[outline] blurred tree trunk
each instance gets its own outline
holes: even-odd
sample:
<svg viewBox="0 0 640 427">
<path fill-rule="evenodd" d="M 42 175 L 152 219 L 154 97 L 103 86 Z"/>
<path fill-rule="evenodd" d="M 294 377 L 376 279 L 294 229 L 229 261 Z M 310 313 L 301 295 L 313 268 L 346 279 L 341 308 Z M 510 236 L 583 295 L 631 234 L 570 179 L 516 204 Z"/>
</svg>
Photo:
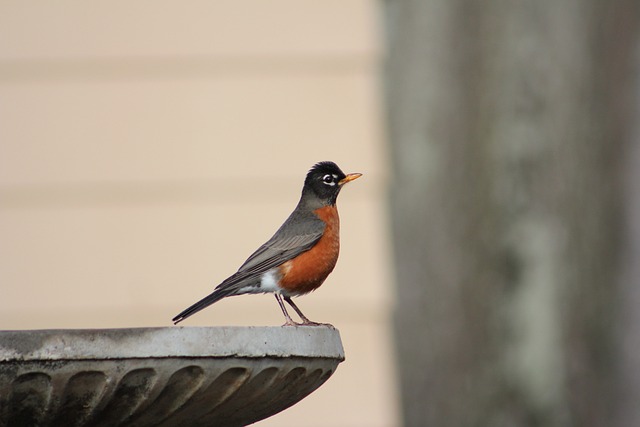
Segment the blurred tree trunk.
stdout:
<svg viewBox="0 0 640 427">
<path fill-rule="evenodd" d="M 633 133 L 633 144 L 625 155 L 624 167 L 625 171 L 625 236 L 623 262 L 620 292 L 621 309 L 618 320 L 619 324 L 618 333 L 618 368 L 616 373 L 617 385 L 617 397 L 614 423 L 615 427 L 640 426 L 640 281 L 640 122 L 637 118 L 640 114 L 640 33 L 637 39 L 635 97 L 635 112 L 636 118 Z"/>
<path fill-rule="evenodd" d="M 549 0 L 508 2 L 493 0 L 386 0 L 387 49 L 386 82 L 389 133 L 394 173 L 390 197 L 398 286 L 398 305 L 395 321 L 404 418 L 407 426 L 609 426 L 614 409 L 614 337 L 622 231 L 622 178 L 620 173 L 629 123 L 633 48 L 637 27 L 638 0 Z"/>
</svg>

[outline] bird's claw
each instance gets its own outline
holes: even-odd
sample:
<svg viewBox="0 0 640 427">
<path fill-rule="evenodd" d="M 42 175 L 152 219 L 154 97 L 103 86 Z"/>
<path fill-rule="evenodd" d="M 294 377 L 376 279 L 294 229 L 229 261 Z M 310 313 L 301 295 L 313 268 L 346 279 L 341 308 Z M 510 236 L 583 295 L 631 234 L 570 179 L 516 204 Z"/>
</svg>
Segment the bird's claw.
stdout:
<svg viewBox="0 0 640 427">
<path fill-rule="evenodd" d="M 288 320 L 281 326 L 284 327 L 294 327 L 301 326 L 301 324 L 296 322 L 292 320 Z"/>
<path fill-rule="evenodd" d="M 300 323 L 296 322 L 292 320 L 288 320 L 281 326 L 284 327 L 328 327 L 334 329 L 336 328 L 332 325 L 333 324 L 315 322 L 308 320 L 306 320 Z"/>
<path fill-rule="evenodd" d="M 328 323 L 322 323 L 310 321 L 306 321 L 300 325 L 302 326 L 321 327 L 328 327 L 332 329 L 336 329 L 335 328 L 332 324 Z"/>
</svg>

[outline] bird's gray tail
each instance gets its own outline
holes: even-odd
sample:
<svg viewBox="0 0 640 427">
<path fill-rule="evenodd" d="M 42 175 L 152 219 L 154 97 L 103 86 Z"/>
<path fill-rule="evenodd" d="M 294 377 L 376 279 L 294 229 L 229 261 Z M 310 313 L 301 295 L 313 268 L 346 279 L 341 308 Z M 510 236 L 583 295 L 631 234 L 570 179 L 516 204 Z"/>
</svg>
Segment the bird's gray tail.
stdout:
<svg viewBox="0 0 640 427">
<path fill-rule="evenodd" d="M 171 320 L 176 324 L 196 313 L 214 303 L 225 297 L 229 296 L 233 294 L 233 292 L 227 289 L 217 289 L 209 295 L 200 300 L 184 310 Z"/>
</svg>

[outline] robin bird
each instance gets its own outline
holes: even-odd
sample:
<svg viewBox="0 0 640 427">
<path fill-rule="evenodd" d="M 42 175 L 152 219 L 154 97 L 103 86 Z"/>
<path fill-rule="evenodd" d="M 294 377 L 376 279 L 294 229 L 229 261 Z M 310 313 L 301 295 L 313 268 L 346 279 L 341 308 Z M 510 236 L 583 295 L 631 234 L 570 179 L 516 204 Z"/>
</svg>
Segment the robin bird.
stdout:
<svg viewBox="0 0 640 427">
<path fill-rule="evenodd" d="M 316 164 L 308 172 L 304 183 L 300 200 L 292 213 L 271 238 L 254 252 L 240 267 L 237 272 L 226 279 L 215 288 L 213 292 L 183 311 L 171 320 L 176 324 L 225 297 L 246 294 L 273 293 L 286 319 L 285 326 L 304 325 L 320 325 L 309 320 L 292 301 L 292 297 L 306 294 L 318 288 L 325 280 L 335 267 L 339 253 L 339 219 L 336 203 L 339 192 L 345 184 L 360 177 L 361 173 L 344 174 L 334 162 L 325 161 Z M 289 304 L 302 319 L 302 323 L 294 322 L 286 310 L 283 300 Z"/>
</svg>

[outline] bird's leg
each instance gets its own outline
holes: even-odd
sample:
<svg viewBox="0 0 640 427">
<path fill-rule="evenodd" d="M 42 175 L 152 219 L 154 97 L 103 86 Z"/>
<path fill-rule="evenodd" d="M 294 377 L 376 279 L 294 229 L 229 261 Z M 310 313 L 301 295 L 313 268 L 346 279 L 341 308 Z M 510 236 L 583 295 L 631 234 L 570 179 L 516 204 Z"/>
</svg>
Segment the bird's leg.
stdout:
<svg viewBox="0 0 640 427">
<path fill-rule="evenodd" d="M 286 296 L 285 295 L 284 299 L 296 312 L 300 317 L 303 321 L 302 325 L 309 326 L 328 326 L 333 328 L 333 325 L 326 323 L 320 323 L 312 321 L 305 316 L 301 311 L 293 302 L 290 297 Z"/>
<path fill-rule="evenodd" d="M 293 302 L 290 297 L 284 297 L 284 299 L 296 312 L 303 321 L 303 324 L 316 324 L 318 323 L 309 320 Z"/>
<path fill-rule="evenodd" d="M 283 304 L 281 295 L 276 293 L 274 295 L 286 319 L 286 323 L 282 326 L 296 326 L 301 325 L 293 320 L 288 313 L 284 304 Z M 297 307 L 296 310 L 297 312 Z"/>
</svg>

